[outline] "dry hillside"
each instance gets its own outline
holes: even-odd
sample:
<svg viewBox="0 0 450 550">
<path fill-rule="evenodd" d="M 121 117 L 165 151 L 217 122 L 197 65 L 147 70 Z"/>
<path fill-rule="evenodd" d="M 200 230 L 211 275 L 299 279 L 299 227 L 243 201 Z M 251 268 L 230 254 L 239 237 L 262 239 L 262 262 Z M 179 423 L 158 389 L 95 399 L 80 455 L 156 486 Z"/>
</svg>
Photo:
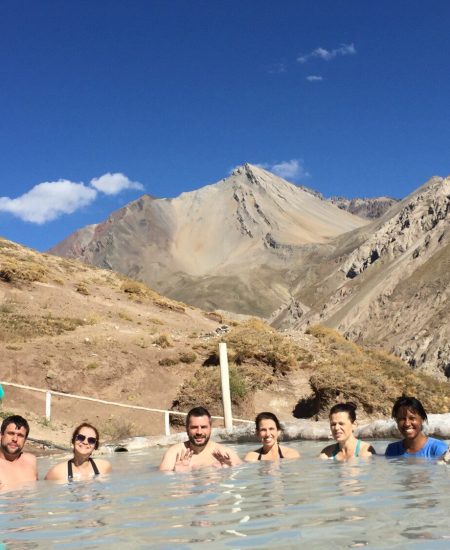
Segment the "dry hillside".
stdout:
<svg viewBox="0 0 450 550">
<path fill-rule="evenodd" d="M 223 319 L 217 312 L 207 312 L 164 298 L 144 285 L 113 272 L 87 266 L 81 263 L 35 252 L 0 238 L 0 326 L 1 380 L 26 385 L 152 408 L 187 410 L 191 405 L 204 404 L 217 414 L 221 412 L 217 362 L 218 343 L 222 340 L 228 343 L 231 371 L 231 384 L 234 415 L 249 418 L 262 409 L 274 410 L 284 421 L 297 417 L 315 418 L 323 415 L 335 400 L 351 399 L 359 403 L 361 412 L 369 416 L 387 415 L 394 398 L 404 391 L 420 394 L 431 412 L 447 412 L 449 405 L 449 386 L 412 372 L 401 362 L 385 355 L 365 351 L 333 332 L 318 328 L 308 332 L 280 333 L 256 318 L 240 322 Z M 79 421 L 90 420 L 99 425 L 103 434 L 111 438 L 134 434 L 158 434 L 163 432 L 163 417 L 157 413 L 134 412 L 108 405 L 101 405 L 64 398 L 54 398 L 53 416 L 48 437 L 54 437 L 58 429 L 67 432 Z M 43 394 L 7 387 L 1 413 L 4 417 L 10 410 L 24 414 L 33 419 L 35 436 L 45 428 Z"/>
</svg>

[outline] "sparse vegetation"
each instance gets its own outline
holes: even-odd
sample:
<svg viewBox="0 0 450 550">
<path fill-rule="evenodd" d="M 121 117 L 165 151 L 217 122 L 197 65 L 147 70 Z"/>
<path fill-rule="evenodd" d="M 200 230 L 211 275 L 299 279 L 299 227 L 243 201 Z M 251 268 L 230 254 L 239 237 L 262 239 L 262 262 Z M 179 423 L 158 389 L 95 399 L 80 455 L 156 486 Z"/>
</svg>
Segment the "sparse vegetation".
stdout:
<svg viewBox="0 0 450 550">
<path fill-rule="evenodd" d="M 201 367 L 201 376 L 198 370 L 180 388 L 173 405 L 173 410 L 186 411 L 200 403 L 207 408 L 214 415 L 222 415 L 222 398 L 220 376 L 220 369 L 216 367 Z M 243 365 L 230 364 L 229 370 L 230 378 L 230 392 L 235 416 L 247 416 L 247 410 L 252 407 L 248 399 L 255 390 L 263 388 L 271 384 L 275 377 L 267 366 Z M 173 416 L 170 421 L 178 425 L 184 421 L 177 416 Z"/>
<path fill-rule="evenodd" d="M 51 315 L 42 316 L 20 315 L 22 314 L 12 312 L 8 313 L 0 312 L 0 342 L 9 342 L 26 341 L 32 338 L 46 336 L 52 336 L 61 334 L 66 331 L 71 331 L 85 324 L 83 320 L 71 318 L 55 317 Z"/>
<path fill-rule="evenodd" d="M 75 285 L 75 287 L 76 291 L 81 294 L 86 296 L 90 295 L 90 293 L 86 284 L 87 283 L 81 282 L 80 282 Z"/>
<path fill-rule="evenodd" d="M 123 320 L 125 320 L 131 322 L 133 321 L 133 317 L 127 312 L 123 310 L 122 310 L 118 312 L 118 316 Z"/>
<path fill-rule="evenodd" d="M 168 357 L 162 359 L 158 362 L 160 366 L 173 366 L 179 363 L 179 360 L 175 358 L 172 358 Z"/>
<path fill-rule="evenodd" d="M 185 305 L 162 296 L 143 283 L 121 276 L 123 280 L 121 288 L 130 298 L 136 300 L 149 299 L 156 305 L 163 309 L 168 309 L 179 312 L 185 312 Z"/>
<path fill-rule="evenodd" d="M 86 365 L 86 369 L 90 370 L 94 370 L 98 368 L 99 367 L 98 363 L 94 362 L 92 362 Z"/>
<path fill-rule="evenodd" d="M 252 319 L 233 328 L 227 335 L 223 337 L 223 341 L 227 343 L 229 360 L 239 365 L 247 363 L 252 364 L 263 363 L 271 367 L 274 374 L 285 374 L 292 369 L 302 366 L 298 361 L 297 357 L 309 358 L 309 354 L 290 339 L 282 335 L 259 319 Z M 213 341 L 211 345 L 211 354 L 210 361 L 218 364 L 217 342 Z"/>
<path fill-rule="evenodd" d="M 35 261 L 28 256 L 13 256 L 7 257 L 5 253 L 2 256 L 0 268 L 0 279 L 8 283 L 15 283 L 20 281 L 27 282 L 43 281 L 47 278 L 48 270 L 43 265 Z"/>
<path fill-rule="evenodd" d="M 121 418 L 110 417 L 104 424 L 100 426 L 100 432 L 103 437 L 108 441 L 119 441 L 132 436 L 135 430 L 135 425 L 131 422 Z"/>
<path fill-rule="evenodd" d="M 317 412 L 327 412 L 330 406 L 338 401 L 351 400 L 360 405 L 365 412 L 371 415 L 389 415 L 394 401 L 402 394 L 418 396 L 429 412 L 440 413 L 449 412 L 450 388 L 448 384 L 439 383 L 436 379 L 414 371 L 399 359 L 382 351 L 366 350 L 347 340 L 337 332 L 324 327 L 317 326 L 309 329 L 309 333 L 317 337 L 323 346 L 324 353 L 318 362 L 314 374 L 309 381 L 315 396 Z"/>
<path fill-rule="evenodd" d="M 155 318 L 149 318 L 148 321 L 153 324 L 158 325 L 164 325 L 165 323 L 161 319 Z"/>
<path fill-rule="evenodd" d="M 172 343 L 168 335 L 166 334 L 160 334 L 158 337 L 153 340 L 153 344 L 154 344 L 164 349 L 170 347 L 172 347 Z"/>
<path fill-rule="evenodd" d="M 183 363 L 190 364 L 195 362 L 197 358 L 197 354 L 194 352 L 184 352 L 179 354 L 179 361 Z"/>
<path fill-rule="evenodd" d="M 215 321 L 220 324 L 224 323 L 223 322 L 223 317 L 220 313 L 216 312 L 207 312 L 203 315 L 207 318 L 211 320 Z"/>
</svg>

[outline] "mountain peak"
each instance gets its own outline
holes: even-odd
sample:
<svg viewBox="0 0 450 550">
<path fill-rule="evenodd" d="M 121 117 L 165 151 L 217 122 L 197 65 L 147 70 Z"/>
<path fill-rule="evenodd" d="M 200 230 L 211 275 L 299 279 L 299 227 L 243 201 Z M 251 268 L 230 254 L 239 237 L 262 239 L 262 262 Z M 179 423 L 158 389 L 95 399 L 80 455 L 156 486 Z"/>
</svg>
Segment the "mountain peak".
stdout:
<svg viewBox="0 0 450 550">
<path fill-rule="evenodd" d="M 251 183 L 258 183 L 258 178 L 262 176 L 263 173 L 266 173 L 268 175 L 273 176 L 275 175 L 271 173 L 266 171 L 261 168 L 256 166 L 249 163 L 244 164 L 236 167 L 232 172 L 231 176 L 243 176 L 247 178 Z"/>
</svg>

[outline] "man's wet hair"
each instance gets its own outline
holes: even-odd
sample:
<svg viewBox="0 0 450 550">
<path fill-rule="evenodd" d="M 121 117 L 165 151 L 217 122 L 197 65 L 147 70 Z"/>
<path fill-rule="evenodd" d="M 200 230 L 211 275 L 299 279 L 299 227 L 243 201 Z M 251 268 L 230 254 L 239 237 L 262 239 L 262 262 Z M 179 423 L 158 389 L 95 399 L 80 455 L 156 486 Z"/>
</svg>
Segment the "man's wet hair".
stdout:
<svg viewBox="0 0 450 550">
<path fill-rule="evenodd" d="M 339 403 L 333 406 L 330 410 L 329 417 L 331 418 L 332 415 L 338 413 L 342 412 L 346 412 L 348 415 L 352 423 L 356 422 L 356 413 L 357 405 L 352 402 L 349 402 L 345 403 Z"/>
<path fill-rule="evenodd" d="M 15 424 L 17 430 L 24 427 L 26 432 L 26 438 L 27 438 L 30 430 L 29 425 L 26 419 L 19 415 L 11 415 L 3 420 L 0 430 L 1 434 L 4 434 L 7 428 L 11 424 Z"/>
<path fill-rule="evenodd" d="M 392 411 L 392 418 L 396 419 L 399 412 L 401 408 L 406 408 L 412 411 L 418 413 L 422 420 L 427 421 L 427 414 L 421 402 L 417 398 L 408 396 L 400 396 L 395 402 Z"/>
<path fill-rule="evenodd" d="M 210 424 L 211 422 L 211 416 L 209 412 L 206 408 L 199 406 L 200 407 L 195 407 L 190 410 L 187 415 L 186 420 L 186 428 L 188 428 L 191 417 L 196 417 L 207 416 L 209 419 Z"/>
</svg>

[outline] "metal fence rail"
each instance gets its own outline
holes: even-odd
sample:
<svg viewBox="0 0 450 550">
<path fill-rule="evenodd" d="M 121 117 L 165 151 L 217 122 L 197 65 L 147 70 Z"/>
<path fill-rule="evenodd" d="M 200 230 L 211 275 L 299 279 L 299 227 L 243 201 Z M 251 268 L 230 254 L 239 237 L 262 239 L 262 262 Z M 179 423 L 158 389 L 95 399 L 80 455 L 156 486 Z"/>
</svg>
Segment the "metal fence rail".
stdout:
<svg viewBox="0 0 450 550">
<path fill-rule="evenodd" d="M 44 393 L 46 394 L 45 415 L 47 421 L 51 421 L 51 405 L 52 395 L 76 399 L 88 401 L 125 408 L 144 411 L 160 413 L 164 414 L 164 431 L 165 435 L 170 435 L 170 415 L 187 416 L 186 412 L 171 411 L 162 409 L 151 408 L 135 405 L 131 405 L 94 398 L 39 388 L 32 387 L 5 381 L 0 381 L 0 384 L 4 386 L 9 386 L 21 389 Z M 253 421 L 243 419 L 233 418 L 235 422 L 249 423 L 253 424 Z M 213 419 L 219 419 L 224 420 L 224 417 L 220 416 L 212 416 Z"/>
</svg>

